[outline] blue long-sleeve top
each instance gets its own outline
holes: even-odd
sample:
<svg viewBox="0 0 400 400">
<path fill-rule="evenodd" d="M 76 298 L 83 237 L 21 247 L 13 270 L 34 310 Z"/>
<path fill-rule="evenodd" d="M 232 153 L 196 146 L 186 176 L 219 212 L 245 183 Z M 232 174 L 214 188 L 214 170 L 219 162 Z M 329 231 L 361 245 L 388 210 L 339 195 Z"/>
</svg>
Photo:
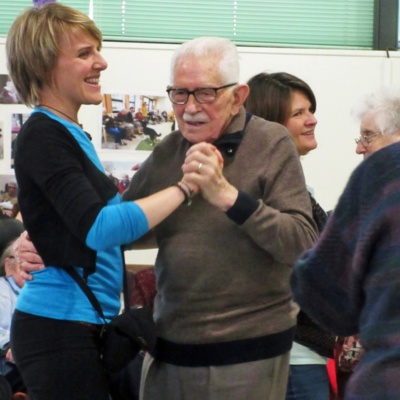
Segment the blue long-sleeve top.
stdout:
<svg viewBox="0 0 400 400">
<path fill-rule="evenodd" d="M 84 293 L 66 271 L 59 267 L 74 266 L 82 276 L 85 270 L 89 272 L 88 283 L 101 305 L 107 320 L 118 314 L 120 306 L 120 295 L 122 284 L 122 258 L 120 246 L 133 241 L 148 231 L 148 223 L 145 214 L 137 204 L 132 202 L 122 202 L 117 190 L 104 174 L 104 170 L 92 144 L 85 132 L 77 126 L 62 119 L 45 109 L 36 109 L 19 133 L 16 146 L 15 169 L 19 187 L 19 203 L 25 225 L 46 266 L 43 270 L 33 273 L 35 279 L 27 282 L 19 297 L 16 308 L 21 311 L 49 318 L 97 323 L 103 323 Z"/>
<path fill-rule="evenodd" d="M 334 211 L 316 245 L 302 256 L 294 267 L 291 279 L 292 288 L 295 300 L 306 313 L 328 330 L 340 335 L 347 336 L 359 333 L 365 351 L 346 388 L 346 400 L 384 400 L 400 398 L 400 213 L 400 143 L 396 143 L 380 150 L 368 157 L 353 173 Z"/>
</svg>

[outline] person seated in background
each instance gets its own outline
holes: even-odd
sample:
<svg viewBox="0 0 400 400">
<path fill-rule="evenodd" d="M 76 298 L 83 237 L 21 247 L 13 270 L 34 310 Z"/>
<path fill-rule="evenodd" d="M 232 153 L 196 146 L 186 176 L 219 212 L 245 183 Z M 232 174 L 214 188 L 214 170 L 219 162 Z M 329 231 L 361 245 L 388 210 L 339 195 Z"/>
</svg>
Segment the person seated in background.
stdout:
<svg viewBox="0 0 400 400">
<path fill-rule="evenodd" d="M 144 117 L 142 112 L 140 108 L 138 108 L 136 113 L 135 115 L 135 119 L 140 122 L 143 121 Z"/>
<path fill-rule="evenodd" d="M 18 96 L 15 90 L 15 88 L 11 80 L 8 79 L 4 87 L 2 88 L 1 93 L 1 98 L 3 103 L 6 104 L 18 104 L 19 102 Z"/>
<path fill-rule="evenodd" d="M 122 178 L 118 183 L 118 190 L 121 195 L 128 187 L 130 183 L 130 180 L 128 175 L 126 174 L 124 174 Z"/>
<path fill-rule="evenodd" d="M 134 127 L 133 122 L 131 119 L 131 114 L 129 110 L 127 109 L 121 109 L 117 114 L 115 118 L 115 122 L 118 127 L 121 131 L 121 138 L 124 139 L 131 140 L 135 137 L 134 134 Z"/>
<path fill-rule="evenodd" d="M 11 321 L 15 308 L 17 299 L 21 289 L 25 283 L 20 273 L 20 267 L 14 254 L 13 246 L 14 240 L 7 245 L 0 258 L 0 375 L 5 377 L 9 383 L 14 394 L 27 391 L 18 370 L 13 361 L 12 352 L 10 346 L 10 337 Z M 19 393 L 19 398 L 24 398 L 23 393 Z"/>
<path fill-rule="evenodd" d="M 355 112 L 360 121 L 360 137 L 356 139 L 358 152 L 366 158 L 353 172 L 317 243 L 300 257 L 292 271 L 291 284 L 295 300 L 305 312 L 326 329 L 340 336 L 358 335 L 365 351 L 346 385 L 344 399 L 349 400 L 363 399 L 374 400 L 400 399 L 399 367 L 400 363 L 400 315 L 398 311 L 400 304 L 400 201 L 400 90 L 385 91 L 367 95 Z"/>
<path fill-rule="evenodd" d="M 103 123 L 105 126 L 106 133 L 110 134 L 114 137 L 114 141 L 116 148 L 118 145 L 122 146 L 127 144 L 123 142 L 122 141 L 123 128 L 120 128 L 113 117 L 107 115 L 103 117 Z"/>
<path fill-rule="evenodd" d="M 147 120 L 143 119 L 142 122 L 135 120 L 133 124 L 134 128 L 134 134 L 137 135 L 142 135 L 143 133 L 142 128 L 142 124 L 145 122 L 147 122 Z"/>
<path fill-rule="evenodd" d="M 131 124 L 133 124 L 134 120 L 134 107 L 130 107 L 125 117 L 127 122 Z"/>
<path fill-rule="evenodd" d="M 0 208 L 3 214 L 14 217 L 13 209 L 16 204 L 18 204 L 18 196 L 17 198 L 18 192 L 17 184 L 15 181 L 11 181 L 6 184 L 5 190 L 0 196 Z"/>
<path fill-rule="evenodd" d="M 246 110 L 251 113 L 267 120 L 277 122 L 285 126 L 289 131 L 293 138 L 299 157 L 307 154 L 317 148 L 317 142 L 315 136 L 315 128 L 318 122 L 314 114 L 317 106 L 315 95 L 307 83 L 295 76 L 284 72 L 262 73 L 253 76 L 248 82 L 250 93 L 245 103 Z M 328 359 L 334 357 L 335 335 L 323 330 L 304 313 L 300 311 L 297 320 L 297 328 L 293 346 L 290 355 L 290 370 L 286 400 L 306 399 L 311 398 L 315 400 L 328 400 L 330 387 L 327 367 Z M 313 212 L 313 217 L 320 233 L 327 220 L 327 214 L 318 204 L 310 193 L 310 200 Z"/>
</svg>

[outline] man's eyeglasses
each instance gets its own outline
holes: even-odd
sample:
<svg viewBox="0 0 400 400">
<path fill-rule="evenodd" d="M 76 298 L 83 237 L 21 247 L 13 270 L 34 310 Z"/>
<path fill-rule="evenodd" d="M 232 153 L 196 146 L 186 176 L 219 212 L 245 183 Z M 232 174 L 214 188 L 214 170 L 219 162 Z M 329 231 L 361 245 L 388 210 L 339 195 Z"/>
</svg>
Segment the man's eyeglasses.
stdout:
<svg viewBox="0 0 400 400">
<path fill-rule="evenodd" d="M 190 95 L 192 94 L 198 103 L 202 104 L 207 103 L 212 103 L 216 99 L 218 91 L 235 85 L 238 83 L 232 83 L 219 87 L 210 87 L 198 88 L 192 91 L 182 88 L 176 88 L 170 87 L 166 90 L 168 94 L 170 100 L 173 104 L 182 105 L 186 104 Z"/>
<path fill-rule="evenodd" d="M 380 132 L 376 132 L 378 133 L 374 133 L 367 135 L 362 135 L 358 138 L 355 139 L 356 144 L 362 143 L 361 144 L 365 147 L 367 147 L 371 142 L 373 138 L 383 134 Z"/>
</svg>

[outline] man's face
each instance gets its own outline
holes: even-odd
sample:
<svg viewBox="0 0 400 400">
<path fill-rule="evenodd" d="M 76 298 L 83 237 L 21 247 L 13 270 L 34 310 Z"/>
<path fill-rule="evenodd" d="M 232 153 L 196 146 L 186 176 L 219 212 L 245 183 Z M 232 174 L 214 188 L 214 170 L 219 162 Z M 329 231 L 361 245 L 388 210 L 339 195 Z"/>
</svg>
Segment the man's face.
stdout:
<svg viewBox="0 0 400 400">
<path fill-rule="evenodd" d="M 234 116 L 239 112 L 240 106 L 235 103 L 235 87 L 229 87 L 218 91 L 216 99 L 211 103 L 201 104 L 197 102 L 193 95 L 190 95 L 186 104 L 180 105 L 173 104 L 173 108 L 180 130 L 185 138 L 192 143 L 198 143 L 204 141 L 209 142 L 213 142 L 219 138 L 224 132 Z M 223 86 L 227 82 L 221 82 L 218 69 L 218 64 L 219 60 L 215 57 L 204 60 L 191 56 L 187 56 L 179 59 L 175 67 L 174 76 L 172 87 L 191 91 L 198 88 Z"/>
<path fill-rule="evenodd" d="M 17 195 L 17 188 L 15 184 L 11 183 L 9 184 L 8 185 L 8 191 L 7 189 L 9 196 L 14 197 Z"/>
</svg>

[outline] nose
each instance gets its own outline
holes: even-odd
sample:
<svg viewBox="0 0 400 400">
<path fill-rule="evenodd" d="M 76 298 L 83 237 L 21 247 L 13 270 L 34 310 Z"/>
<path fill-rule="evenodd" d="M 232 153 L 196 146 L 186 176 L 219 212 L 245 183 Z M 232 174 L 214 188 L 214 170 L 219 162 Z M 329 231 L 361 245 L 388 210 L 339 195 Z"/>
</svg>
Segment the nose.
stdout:
<svg viewBox="0 0 400 400">
<path fill-rule="evenodd" d="M 356 149 L 355 150 L 356 154 L 360 154 L 358 155 L 364 154 L 366 153 L 366 149 L 364 145 L 360 142 L 359 141 L 356 145 Z"/>
<path fill-rule="evenodd" d="M 96 57 L 96 59 L 94 63 L 94 69 L 103 70 L 105 70 L 108 66 L 108 64 L 104 57 L 100 54 L 102 53 L 98 53 Z"/>
<path fill-rule="evenodd" d="M 313 113 L 309 113 L 307 118 L 305 122 L 307 126 L 313 126 L 317 125 L 318 122 L 314 114 Z"/>
<path fill-rule="evenodd" d="M 185 111 L 188 113 L 194 114 L 198 112 L 199 110 L 200 105 L 196 100 L 193 94 L 190 94 L 186 103 L 184 106 L 185 107 Z"/>
</svg>

